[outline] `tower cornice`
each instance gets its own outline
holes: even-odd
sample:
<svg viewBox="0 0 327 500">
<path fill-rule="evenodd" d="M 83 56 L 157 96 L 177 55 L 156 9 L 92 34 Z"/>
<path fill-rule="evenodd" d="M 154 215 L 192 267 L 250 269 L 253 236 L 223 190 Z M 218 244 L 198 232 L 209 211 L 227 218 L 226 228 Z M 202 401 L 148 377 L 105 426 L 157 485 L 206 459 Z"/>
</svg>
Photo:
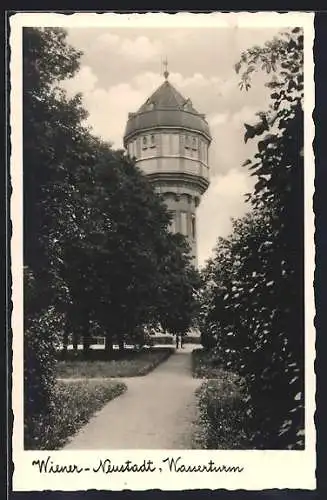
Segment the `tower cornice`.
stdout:
<svg viewBox="0 0 327 500">
<path fill-rule="evenodd" d="M 200 135 L 207 140 L 209 145 L 211 143 L 212 139 L 211 135 L 203 131 L 185 126 L 180 126 L 158 125 L 154 125 L 132 131 L 129 133 L 125 133 L 124 140 L 124 147 L 126 147 L 127 143 L 131 140 L 138 137 L 142 133 L 146 133 L 150 134 L 156 132 L 162 132 L 166 131 L 171 132 L 178 132 L 182 134 L 186 132 L 191 134 L 195 134 Z"/>
<path fill-rule="evenodd" d="M 201 177 L 197 175 L 193 175 L 185 172 L 171 172 L 173 173 L 165 172 L 157 172 L 146 174 L 149 181 L 155 184 L 167 184 L 167 188 L 170 185 L 186 185 L 196 190 L 201 195 L 205 193 L 208 188 L 210 183 L 208 179 Z"/>
</svg>

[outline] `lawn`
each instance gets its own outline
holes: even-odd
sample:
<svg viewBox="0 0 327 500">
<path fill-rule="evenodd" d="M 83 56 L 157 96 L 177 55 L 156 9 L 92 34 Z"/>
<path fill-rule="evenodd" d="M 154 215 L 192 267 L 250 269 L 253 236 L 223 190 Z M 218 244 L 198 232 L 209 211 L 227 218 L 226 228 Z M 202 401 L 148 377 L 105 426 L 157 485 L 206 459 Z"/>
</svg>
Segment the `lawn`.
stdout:
<svg viewBox="0 0 327 500">
<path fill-rule="evenodd" d="M 247 433 L 246 392 L 244 384 L 240 378 L 234 373 L 222 369 L 209 352 L 201 349 L 195 349 L 192 354 L 192 370 L 194 378 L 199 378 L 206 379 L 196 392 L 199 415 L 198 423 L 196 432 L 194 436 L 194 448 L 211 449 L 247 449 L 250 447 Z"/>
<path fill-rule="evenodd" d="M 170 356 L 174 349 L 162 347 L 162 348 L 145 349 L 140 351 L 128 350 L 121 354 L 118 358 L 105 361 L 100 359 L 82 360 L 77 358 L 63 361 L 58 361 L 57 366 L 57 378 L 107 378 L 132 377 L 143 376 L 147 374 Z M 101 351 L 99 351 L 94 356 L 101 356 Z"/>
<path fill-rule="evenodd" d="M 217 362 L 210 352 L 204 349 L 198 348 L 200 349 L 194 349 L 192 353 L 192 372 L 194 378 L 217 379 L 223 376 L 225 372 L 221 367 L 219 362 Z"/>
<path fill-rule="evenodd" d="M 93 414 L 100 410 L 105 404 L 123 393 L 127 388 L 125 384 L 117 381 L 106 381 L 102 382 L 88 381 L 74 382 L 62 383 L 58 382 L 53 395 L 52 406 L 52 410 L 49 415 L 25 419 L 25 449 L 44 450 L 53 450 L 62 448 L 70 436 L 71 436 L 90 420 Z"/>
</svg>

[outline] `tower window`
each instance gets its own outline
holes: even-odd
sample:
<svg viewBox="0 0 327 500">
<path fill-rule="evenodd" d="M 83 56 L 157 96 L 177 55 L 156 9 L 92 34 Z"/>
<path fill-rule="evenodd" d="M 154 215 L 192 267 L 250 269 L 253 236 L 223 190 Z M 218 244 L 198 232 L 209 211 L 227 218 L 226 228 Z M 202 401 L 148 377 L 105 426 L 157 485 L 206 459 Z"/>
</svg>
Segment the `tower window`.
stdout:
<svg viewBox="0 0 327 500">
<path fill-rule="evenodd" d="M 169 229 L 173 234 L 176 233 L 176 218 L 175 213 L 174 211 L 170 211 L 171 220 L 170 221 L 169 225 Z"/>
<path fill-rule="evenodd" d="M 197 141 L 196 137 L 193 137 L 192 140 L 192 148 L 193 150 L 197 150 Z"/>
<path fill-rule="evenodd" d="M 185 149 L 189 149 L 190 145 L 190 138 L 187 134 L 185 137 Z"/>
<path fill-rule="evenodd" d="M 155 137 L 155 135 L 151 135 L 151 146 L 152 148 L 156 146 Z"/>
<path fill-rule="evenodd" d="M 143 149 L 147 149 L 147 138 L 145 135 L 143 138 L 143 144 L 142 142 L 143 146 Z"/>
<path fill-rule="evenodd" d="M 187 213 L 185 212 L 181 212 L 181 233 L 186 236 L 188 235 L 187 224 Z"/>
<path fill-rule="evenodd" d="M 194 214 L 192 214 L 191 223 L 192 236 L 193 240 L 196 238 L 196 218 Z"/>
</svg>

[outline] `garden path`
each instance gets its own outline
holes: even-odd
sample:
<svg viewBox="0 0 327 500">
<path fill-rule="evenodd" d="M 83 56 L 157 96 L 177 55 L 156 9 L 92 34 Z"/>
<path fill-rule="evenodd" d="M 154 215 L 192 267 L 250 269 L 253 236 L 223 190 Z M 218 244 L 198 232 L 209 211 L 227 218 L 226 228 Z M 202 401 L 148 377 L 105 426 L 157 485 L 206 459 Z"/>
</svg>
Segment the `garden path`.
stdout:
<svg viewBox="0 0 327 500">
<path fill-rule="evenodd" d="M 183 349 L 177 351 L 150 373 L 143 377 L 121 379 L 127 384 L 128 389 L 124 394 L 106 404 L 69 442 L 64 449 L 69 450 L 88 449 L 190 449 L 192 436 L 193 426 L 196 421 L 196 405 L 195 390 L 201 384 L 200 380 L 191 378 L 191 352 L 195 346 L 187 343 Z"/>
</svg>

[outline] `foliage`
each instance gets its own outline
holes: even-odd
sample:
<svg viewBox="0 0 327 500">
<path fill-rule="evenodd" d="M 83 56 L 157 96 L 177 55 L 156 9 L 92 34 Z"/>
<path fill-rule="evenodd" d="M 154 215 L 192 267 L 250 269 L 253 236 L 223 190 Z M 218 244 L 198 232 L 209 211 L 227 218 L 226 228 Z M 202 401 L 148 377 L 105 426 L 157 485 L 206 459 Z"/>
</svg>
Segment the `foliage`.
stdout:
<svg viewBox="0 0 327 500">
<path fill-rule="evenodd" d="M 193 304 L 192 289 L 193 284 L 184 241 L 169 234 L 168 227 L 170 218 L 166 208 L 143 174 L 122 151 L 113 151 L 109 145 L 92 136 L 84 124 L 86 113 L 82 106 L 80 94 L 70 100 L 60 85 L 62 81 L 73 76 L 78 69 L 80 53 L 67 44 L 65 31 L 58 29 L 29 29 L 24 30 L 24 183 L 25 188 L 24 202 L 25 262 L 32 270 L 37 282 L 38 298 L 35 302 L 36 309 L 52 305 L 65 313 L 66 323 L 63 341 L 66 346 L 69 333 L 73 335 L 74 346 L 81 339 L 87 355 L 91 341 L 91 325 L 94 334 L 99 333 L 106 335 L 106 348 L 111 354 L 113 342 L 118 342 L 122 348 L 128 337 L 141 345 L 145 340 L 142 330 L 145 325 L 173 316 L 180 323 L 172 328 L 186 328 L 191 319 L 184 312 Z M 178 303 L 172 299 L 180 292 Z M 66 62 L 61 65 L 57 62 L 62 59 Z M 49 62 L 49 52 L 53 57 Z"/>
<path fill-rule="evenodd" d="M 63 447 L 67 441 L 67 439 L 80 429 L 83 425 L 87 423 L 91 416 L 102 408 L 106 403 L 124 393 L 127 388 L 124 383 L 108 381 L 103 382 L 83 381 L 84 382 L 61 383 L 57 383 L 51 397 L 51 408 L 49 413 L 45 415 L 28 415 L 25 424 L 25 449 L 52 450 L 59 449 Z"/>
<path fill-rule="evenodd" d="M 190 257 L 188 253 L 189 249 L 184 239 L 179 233 L 175 235 L 171 235 L 168 248 L 169 250 L 163 259 L 162 266 L 165 269 L 164 276 L 160 290 L 160 297 L 158 309 L 160 322 L 163 328 L 173 334 L 186 334 L 188 330 L 192 327 L 198 311 L 197 309 L 198 303 L 196 294 L 201 285 L 201 279 L 198 272 L 191 263 Z"/>
<path fill-rule="evenodd" d="M 84 377 L 91 378 L 110 378 L 143 376 L 148 374 L 169 357 L 174 352 L 172 348 L 163 347 L 158 349 L 154 348 L 141 350 L 142 351 L 126 350 L 122 354 L 118 352 L 116 359 L 104 360 L 103 351 L 91 351 L 89 360 L 81 360 L 75 352 L 72 352 L 72 356 L 65 360 L 58 361 L 57 368 L 57 377 L 62 378 L 80 378 Z"/>
<path fill-rule="evenodd" d="M 62 321 L 62 317 L 56 313 L 53 307 L 42 310 L 37 316 L 36 314 L 29 318 L 24 331 L 24 399 L 25 415 L 33 416 L 37 414 L 44 414 L 48 412 L 50 407 L 50 397 L 55 384 L 56 368 L 55 351 L 59 341 L 58 334 Z M 29 269 L 25 267 L 24 291 L 26 307 L 28 308 L 35 299 L 36 294 L 33 275 Z"/>
<path fill-rule="evenodd" d="M 303 436 L 304 418 L 304 347 L 303 286 L 303 101 L 303 38 L 300 30 L 296 29 L 291 33 L 269 43 L 262 49 L 257 47 L 244 53 L 236 69 L 246 68 L 241 80 L 249 83 L 251 74 L 261 63 L 268 72 L 273 71 L 274 75 L 268 85 L 272 90 L 270 107 L 267 113 L 261 113 L 260 122 L 252 126 L 246 125 L 245 141 L 270 130 L 258 143 L 258 150 L 253 160 L 247 160 L 244 164 L 257 179 L 254 190 L 247 197 L 253 211 L 239 220 L 233 221 L 233 232 L 228 239 L 219 239 L 214 257 L 205 270 L 205 281 L 201 319 L 202 327 L 215 345 L 214 349 L 216 357 L 228 368 L 236 371 L 245 378 L 249 393 L 247 412 L 253 435 L 253 446 L 260 448 L 302 448 L 304 444 Z"/>
<path fill-rule="evenodd" d="M 76 165 L 78 145 L 84 132 L 80 124 L 87 115 L 81 105 L 81 98 L 78 94 L 74 99 L 69 99 L 58 85 L 61 80 L 73 76 L 78 68 L 80 54 L 66 43 L 64 30 L 58 29 L 39 29 L 25 28 L 23 32 L 23 120 L 24 230 L 24 263 L 31 268 L 37 281 L 38 292 L 37 310 L 54 304 L 67 292 L 57 271 L 61 256 L 55 243 L 55 233 L 62 229 L 66 236 L 72 214 L 70 199 L 74 188 L 69 181 L 71 171 Z"/>
<path fill-rule="evenodd" d="M 149 345 L 174 345 L 175 341 L 174 336 L 172 335 L 150 335 L 149 338 Z"/>
<path fill-rule="evenodd" d="M 55 381 L 55 348 L 59 337 L 66 349 L 70 335 L 75 348 L 80 341 L 84 347 L 84 357 L 91 357 L 92 336 L 100 334 L 106 338 L 106 358 L 112 357 L 114 341 L 123 349 L 125 340 L 129 340 L 141 346 L 145 341 L 144 326 L 157 323 L 164 318 L 174 317 L 179 324 L 170 325 L 175 329 L 186 328 L 190 321 L 189 313 L 184 313 L 193 303 L 192 289 L 193 283 L 184 241 L 172 238 L 168 229 L 170 218 L 168 211 L 143 174 L 122 151 L 113 151 L 110 145 L 93 136 L 85 124 L 87 114 L 82 104 L 82 95 L 69 97 L 63 87 L 63 82 L 75 75 L 79 68 L 81 53 L 67 43 L 67 33 L 59 28 L 24 28 L 23 35 L 23 143 L 25 296 L 24 300 L 25 354 L 25 419 L 42 418 L 48 412 Z M 130 359 L 130 370 L 143 374 L 162 360 L 162 353 L 135 366 Z M 175 304 L 175 294 L 181 292 L 179 299 Z"/>
<path fill-rule="evenodd" d="M 192 373 L 194 378 L 218 379 L 225 376 L 225 371 L 221 368 L 222 365 L 217 358 L 214 353 L 210 350 L 205 350 L 200 348 L 192 351 Z M 229 377 L 234 377 L 231 373 Z"/>
<path fill-rule="evenodd" d="M 247 434 L 247 420 L 245 411 L 244 394 L 242 390 L 229 373 L 221 371 L 219 379 L 212 379 L 204 382 L 196 392 L 198 400 L 199 414 L 198 429 L 196 439 L 201 442 L 196 445 L 202 449 L 249 449 L 249 437 Z"/>
</svg>

